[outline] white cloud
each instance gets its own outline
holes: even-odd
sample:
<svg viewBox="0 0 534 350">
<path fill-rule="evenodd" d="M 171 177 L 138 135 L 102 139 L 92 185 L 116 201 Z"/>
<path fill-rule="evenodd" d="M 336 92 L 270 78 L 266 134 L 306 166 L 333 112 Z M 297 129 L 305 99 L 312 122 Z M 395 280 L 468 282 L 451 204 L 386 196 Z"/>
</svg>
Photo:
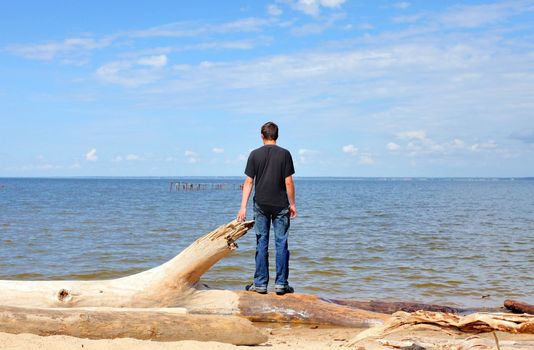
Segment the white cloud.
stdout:
<svg viewBox="0 0 534 350">
<path fill-rule="evenodd" d="M 97 161 L 98 158 L 96 148 L 93 148 L 87 152 L 85 156 L 85 159 L 88 161 L 94 162 Z"/>
<path fill-rule="evenodd" d="M 317 152 L 309 149 L 299 149 L 299 151 L 298 152 L 300 156 L 304 156 L 312 154 L 314 154 Z"/>
<path fill-rule="evenodd" d="M 418 156 L 432 154 L 439 154 L 443 155 L 461 152 L 465 152 L 469 151 L 474 152 L 495 150 L 499 147 L 494 140 L 481 143 L 476 143 L 469 145 L 462 139 L 456 138 L 449 142 L 437 142 L 427 136 L 425 131 L 421 130 L 415 130 L 413 131 L 406 131 L 398 133 L 397 136 L 401 139 L 407 140 L 408 142 L 405 147 L 409 156 Z M 400 145 L 391 142 L 387 147 L 390 151 L 401 149 Z"/>
<path fill-rule="evenodd" d="M 424 21 L 407 29 L 389 32 L 378 24 L 376 30 L 361 35 L 355 31 L 349 40 L 324 42 L 315 46 L 274 53 L 254 52 L 238 58 L 203 55 L 204 65 L 193 60 L 184 61 L 179 70 L 176 66 L 166 69 L 172 63 L 177 63 L 169 51 L 148 51 L 131 57 L 124 51 L 135 49 L 135 38 L 129 34 L 127 48 L 118 48 L 111 53 L 119 60 L 133 62 L 131 66 L 105 72 L 100 80 L 125 86 L 139 86 L 153 82 L 159 82 L 135 91 L 124 91 L 125 100 L 134 101 L 144 108 L 156 106 L 169 111 L 196 111 L 200 108 L 217 108 L 239 113 L 255 111 L 270 115 L 286 115 L 309 118 L 311 124 L 336 129 L 340 125 L 349 132 L 361 126 L 370 133 L 404 131 L 395 141 L 400 148 L 399 153 L 434 154 L 479 152 L 483 148 L 489 154 L 491 148 L 481 146 L 496 135 L 509 135 L 516 130 L 529 127 L 534 106 L 529 91 L 534 91 L 533 54 L 524 34 L 524 22 L 519 21 L 516 26 L 500 26 L 490 31 L 449 30 L 453 26 L 471 26 L 470 15 L 463 18 L 452 16 L 452 10 L 437 14 L 424 13 Z M 184 23 L 161 27 L 145 36 L 179 37 L 181 30 L 189 32 L 184 44 L 207 48 L 225 37 L 212 35 L 233 30 L 252 31 L 262 30 L 269 26 L 281 26 L 280 18 L 269 18 L 268 22 L 253 20 L 223 25 L 211 25 Z M 500 23 L 498 16 L 490 15 L 480 23 Z M 213 40 L 205 43 L 196 41 L 192 36 L 211 33 L 201 39 Z M 289 32 L 302 23 L 300 19 L 284 29 Z M 154 59 L 166 53 L 173 59 Z M 497 140 L 500 148 L 511 140 Z M 335 116 L 321 124 L 326 115 Z M 377 107 L 371 112 L 368 101 Z M 288 12 L 281 1 L 275 3 Z M 454 11 L 460 11 L 464 7 L 454 7 Z M 180 45 L 179 40 L 167 40 Z M 303 132 L 311 130 L 305 125 Z M 157 39 L 154 45 L 162 45 Z M 246 42 L 255 43 L 252 38 Z"/>
<path fill-rule="evenodd" d="M 59 165 L 57 165 L 46 163 L 47 164 L 42 164 L 35 166 L 35 169 L 40 170 L 48 171 L 53 170 L 62 169 L 63 167 Z"/>
<path fill-rule="evenodd" d="M 356 148 L 353 144 L 349 144 L 344 146 L 343 145 L 342 150 L 343 152 L 352 155 L 356 155 L 358 152 L 359 151 L 357 147 Z"/>
<path fill-rule="evenodd" d="M 426 134 L 426 132 L 422 130 L 414 130 L 412 131 L 408 131 L 398 132 L 397 136 L 402 139 L 417 140 L 423 140 L 427 139 Z"/>
<path fill-rule="evenodd" d="M 493 150 L 497 148 L 498 146 L 495 141 L 492 140 L 487 142 L 481 143 L 477 143 L 473 144 L 470 146 L 470 150 L 476 152 L 486 150 Z"/>
<path fill-rule="evenodd" d="M 269 15 L 274 16 L 280 16 L 283 12 L 279 7 L 273 4 L 271 4 L 267 6 L 267 11 Z"/>
<path fill-rule="evenodd" d="M 473 28 L 500 22 L 511 16 L 513 16 L 525 12 L 530 12 L 534 10 L 534 8 L 531 1 L 503 1 L 486 4 L 466 5 L 455 6 L 441 16 L 441 21 L 446 25 L 454 27 L 469 28 Z"/>
<path fill-rule="evenodd" d="M 452 148 L 461 149 L 465 148 L 465 142 L 463 140 L 455 138 L 450 144 L 451 149 Z"/>
<path fill-rule="evenodd" d="M 199 155 L 195 152 L 190 150 L 186 150 L 184 153 L 189 163 L 195 163 L 199 162 Z"/>
<path fill-rule="evenodd" d="M 236 20 L 219 24 L 202 24 L 187 22 L 176 22 L 150 28 L 128 32 L 125 35 L 131 38 L 149 38 L 153 37 L 168 38 L 174 38 L 197 37 L 202 35 L 247 32 L 255 32 L 259 30 L 274 23 L 269 19 L 251 17 Z"/>
<path fill-rule="evenodd" d="M 127 87 L 136 87 L 151 83 L 161 78 L 162 74 L 162 70 L 166 65 L 168 60 L 166 55 L 158 55 L 156 56 L 148 56 L 139 58 L 135 60 L 126 60 L 110 62 L 103 65 L 96 70 L 96 75 L 101 81 L 113 84 L 117 84 Z"/>
<path fill-rule="evenodd" d="M 163 54 L 164 55 L 157 55 L 153 56 L 143 57 L 138 60 L 137 59 L 137 64 L 141 65 L 145 65 L 153 67 L 162 67 L 166 65 L 168 60 L 167 56 Z"/>
<path fill-rule="evenodd" d="M 201 24 L 189 22 L 176 22 L 146 29 L 120 32 L 98 38 L 88 37 L 77 37 L 67 38 L 61 41 L 54 41 L 36 44 L 12 44 L 3 48 L 9 53 L 29 59 L 51 61 L 57 59 L 61 64 L 80 65 L 87 64 L 92 51 L 108 47 L 121 40 L 134 40 L 140 38 L 168 38 L 195 37 L 212 34 L 221 34 L 237 32 L 259 32 L 262 28 L 279 23 L 276 19 L 253 18 L 253 17 L 217 24 Z M 137 64 L 160 67 L 166 65 L 168 57 L 164 55 L 151 57 L 141 58 Z M 276 13 L 274 7 L 271 12 Z M 232 48 L 229 44 L 226 48 Z"/>
<path fill-rule="evenodd" d="M 399 150 L 402 147 L 396 143 L 392 142 L 390 142 L 386 145 L 386 149 L 391 152 L 395 152 Z"/>
<path fill-rule="evenodd" d="M 304 149 L 299 149 L 298 153 L 299 157 L 299 161 L 302 163 L 308 163 L 312 160 L 314 156 L 318 154 L 319 152 L 315 150 L 308 149 L 302 148 Z"/>
<path fill-rule="evenodd" d="M 406 9 L 412 5 L 408 2 L 404 1 L 402 2 L 398 2 L 392 5 L 395 8 L 402 9 Z"/>
<path fill-rule="evenodd" d="M 203 50 L 215 49 L 216 50 L 224 49 L 239 50 L 249 50 L 257 46 L 262 45 L 266 45 L 270 43 L 270 39 L 264 38 L 260 39 L 237 40 L 223 41 L 222 40 L 203 42 L 184 46 L 179 49 L 176 49 L 176 51 Z M 180 67 L 180 65 L 177 66 Z"/>
<path fill-rule="evenodd" d="M 432 82 L 427 81 L 424 88 L 416 79 L 427 73 L 434 77 L 439 71 L 448 76 L 451 70 L 465 69 L 466 65 L 479 65 L 478 53 L 467 47 L 451 49 L 420 45 L 400 45 L 386 48 L 345 50 L 338 52 L 334 50 L 313 52 L 309 51 L 297 54 L 268 56 L 246 61 L 214 62 L 203 62 L 185 67 L 179 71 L 180 79 L 169 79 L 168 86 L 164 86 L 154 91 L 164 95 L 181 95 L 180 106 L 187 104 L 196 105 L 201 101 L 199 96 L 215 96 L 222 95 L 229 97 L 228 106 L 258 109 L 258 104 L 262 109 L 267 108 L 272 111 L 276 108 L 299 108 L 299 112 L 330 106 L 318 106 L 317 95 L 326 94 L 340 100 L 349 101 L 355 106 L 367 99 L 410 96 L 414 94 L 427 94 L 428 88 L 436 89 Z M 269 93 L 273 99 L 284 101 L 284 105 L 268 103 L 264 100 L 265 93 Z M 237 90 L 248 98 L 235 101 L 228 92 Z M 299 90 L 298 98 L 288 92 L 296 88 Z M 171 104 L 175 101 L 178 107 L 178 100 L 173 98 L 164 103 Z M 343 89 L 339 84 L 340 79 L 344 80 Z M 357 95 L 350 93 L 351 89 L 358 92 Z M 442 85 L 444 80 L 438 76 L 439 80 Z M 220 103 L 226 103 L 221 99 Z"/>
<path fill-rule="evenodd" d="M 322 5 L 321 6 L 332 8 L 335 8 L 340 6 L 341 5 L 347 1 L 345 0 L 317 0 L 314 2 L 318 2 Z M 310 0 L 302 0 L 305 2 L 310 2 Z"/>
<path fill-rule="evenodd" d="M 113 160 L 114 162 L 131 161 L 137 161 L 142 160 L 144 159 L 140 156 L 136 154 L 128 154 L 124 156 L 122 155 L 120 155 L 116 156 Z"/>
<path fill-rule="evenodd" d="M 344 19 L 346 16 L 343 14 L 334 14 L 336 15 L 329 16 L 326 20 L 322 20 L 309 23 L 293 28 L 292 31 L 293 34 L 299 36 L 315 34 L 320 34 L 329 28 L 333 26 L 340 20 Z"/>
<path fill-rule="evenodd" d="M 215 146 L 212 150 L 213 153 L 220 154 L 224 153 L 224 149 L 222 148 L 216 147 Z"/>
<path fill-rule="evenodd" d="M 424 15 L 422 14 L 413 14 L 411 15 L 407 15 L 397 16 L 392 19 L 394 23 L 405 24 L 411 24 L 415 23 L 424 18 Z"/>
<path fill-rule="evenodd" d="M 359 159 L 358 164 L 369 165 L 374 164 L 375 162 L 371 154 L 367 152 L 360 152 L 360 150 L 352 144 L 349 144 L 342 147 L 342 151 L 352 156 L 358 156 L 359 154 Z"/>
<path fill-rule="evenodd" d="M 130 154 L 126 155 L 125 159 L 128 161 L 136 161 L 141 159 L 138 155 L 134 154 Z"/>
<path fill-rule="evenodd" d="M 347 0 L 298 0 L 292 3 L 292 7 L 296 10 L 300 11 L 308 15 L 314 16 L 318 16 L 322 7 L 331 9 L 335 8 L 339 8 Z"/>
<path fill-rule="evenodd" d="M 110 45 L 113 39 L 109 38 L 104 38 L 99 40 L 91 38 L 79 37 L 68 38 L 58 42 L 51 42 L 43 44 L 19 44 L 7 46 L 6 50 L 11 53 L 25 58 L 39 60 L 49 61 L 55 59 L 57 56 L 74 55 L 75 58 L 92 50 L 104 48 Z M 63 63 L 71 63 L 67 58 Z M 74 60 L 71 62 L 79 62 L 78 60 Z"/>
<path fill-rule="evenodd" d="M 364 154 L 362 154 L 359 159 L 359 163 L 365 165 L 371 165 L 375 163 L 375 161 L 370 154 L 366 153 Z"/>
<path fill-rule="evenodd" d="M 427 137 L 426 132 L 422 130 L 416 130 L 412 131 L 407 131 L 398 133 L 397 136 L 402 139 L 410 140 L 406 146 L 410 156 L 415 156 L 423 154 L 440 153 L 444 153 L 450 149 L 450 144 L 446 143 L 444 144 L 440 144 Z"/>
</svg>

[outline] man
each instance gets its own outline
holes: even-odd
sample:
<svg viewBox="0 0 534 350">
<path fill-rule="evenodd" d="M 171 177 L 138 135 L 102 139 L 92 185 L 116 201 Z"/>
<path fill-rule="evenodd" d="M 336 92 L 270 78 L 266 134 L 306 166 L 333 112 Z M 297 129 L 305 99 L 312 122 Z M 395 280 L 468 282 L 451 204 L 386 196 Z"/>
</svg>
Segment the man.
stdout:
<svg viewBox="0 0 534 350">
<path fill-rule="evenodd" d="M 257 242 L 255 259 L 256 265 L 253 284 L 246 286 L 246 290 L 266 294 L 269 280 L 268 253 L 269 235 L 271 224 L 275 235 L 276 261 L 276 271 L 275 290 L 276 294 L 281 295 L 295 291 L 288 283 L 289 263 L 288 236 L 288 230 L 290 226 L 290 219 L 297 217 L 297 211 L 295 203 L 295 192 L 293 180 L 294 168 L 290 152 L 276 145 L 278 134 L 278 127 L 275 123 L 269 122 L 261 127 L 261 137 L 263 141 L 263 146 L 252 151 L 248 159 L 245 171 L 246 177 L 243 187 L 241 207 L 237 215 L 237 221 L 245 220 L 247 203 L 255 181 L 254 210 L 255 227 Z"/>
</svg>

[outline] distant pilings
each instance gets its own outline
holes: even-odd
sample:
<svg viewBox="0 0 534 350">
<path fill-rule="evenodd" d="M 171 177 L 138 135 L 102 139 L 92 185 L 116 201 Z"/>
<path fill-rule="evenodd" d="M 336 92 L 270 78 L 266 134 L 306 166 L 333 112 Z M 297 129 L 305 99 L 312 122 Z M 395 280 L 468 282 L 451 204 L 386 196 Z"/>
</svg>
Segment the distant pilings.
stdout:
<svg viewBox="0 0 534 350">
<path fill-rule="evenodd" d="M 171 181 L 169 187 L 169 192 L 178 191 L 192 191 L 215 190 L 242 190 L 243 185 L 238 183 L 205 183 L 189 182 L 175 181 Z"/>
</svg>

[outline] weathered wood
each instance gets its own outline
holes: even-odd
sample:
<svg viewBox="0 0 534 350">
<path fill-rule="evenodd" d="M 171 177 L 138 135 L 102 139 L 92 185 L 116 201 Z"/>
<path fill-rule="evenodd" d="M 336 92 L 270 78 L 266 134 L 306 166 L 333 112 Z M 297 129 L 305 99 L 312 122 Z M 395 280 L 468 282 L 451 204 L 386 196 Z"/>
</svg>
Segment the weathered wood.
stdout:
<svg viewBox="0 0 534 350">
<path fill-rule="evenodd" d="M 465 316 L 444 313 L 424 311 L 419 311 L 412 313 L 408 313 L 400 311 L 396 313 L 382 325 L 371 328 L 360 333 L 350 342 L 350 345 L 355 345 L 367 339 L 381 337 L 402 330 L 410 330 L 425 328 L 433 328 L 438 327 L 442 329 L 451 329 L 455 331 L 470 333 L 479 333 L 499 331 L 517 334 L 522 333 L 534 334 L 534 316 L 528 315 L 519 315 L 507 313 L 475 313 Z"/>
<path fill-rule="evenodd" d="M 506 308 L 515 313 L 524 313 L 534 315 L 534 305 L 528 304 L 523 302 L 512 300 L 505 300 L 504 305 Z"/>
<path fill-rule="evenodd" d="M 405 350 L 429 349 L 452 350 L 495 350 L 495 342 L 490 340 L 476 337 L 470 337 L 466 339 L 445 339 L 432 337 L 431 339 L 418 339 L 418 338 L 406 340 L 398 341 L 383 339 L 378 339 L 377 342 L 383 346 L 392 347 L 390 348 Z"/>
<path fill-rule="evenodd" d="M 239 315 L 243 316 L 253 321 L 260 322 L 282 322 L 305 323 L 326 324 L 351 327 L 357 327 L 366 328 L 380 324 L 385 320 L 389 318 L 389 315 L 351 308 L 336 304 L 312 295 L 300 294 L 287 294 L 283 296 L 278 296 L 274 294 L 263 295 L 249 292 L 236 292 L 239 296 Z"/>
<path fill-rule="evenodd" d="M 392 314 L 399 311 L 412 312 L 421 310 L 428 311 L 441 312 L 458 314 L 468 312 L 469 310 L 440 305 L 406 302 L 394 302 L 374 300 L 369 300 L 367 301 L 363 300 L 341 299 L 324 299 L 337 304 L 347 306 L 358 309 L 371 311 L 379 313 Z"/>
<path fill-rule="evenodd" d="M 0 306 L 0 332 L 13 333 L 30 333 L 43 336 L 54 335 L 66 335 L 92 339 L 133 338 L 146 340 L 167 341 L 192 340 L 205 341 L 215 341 L 240 345 L 257 345 L 267 341 L 267 336 L 245 319 L 233 316 L 197 315 L 186 314 L 184 309 L 164 308 L 153 309 L 147 308 L 126 309 L 122 308 L 75 308 L 61 309 L 47 308 L 41 309 Z"/>
</svg>

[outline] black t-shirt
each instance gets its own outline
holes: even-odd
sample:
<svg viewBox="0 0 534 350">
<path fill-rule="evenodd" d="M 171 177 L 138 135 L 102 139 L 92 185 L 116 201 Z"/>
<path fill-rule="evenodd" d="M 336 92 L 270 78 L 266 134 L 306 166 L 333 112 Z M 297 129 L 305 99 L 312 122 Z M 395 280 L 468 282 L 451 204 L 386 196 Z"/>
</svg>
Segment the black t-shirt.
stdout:
<svg viewBox="0 0 534 350">
<path fill-rule="evenodd" d="M 289 204 L 285 183 L 285 178 L 295 173 L 292 158 L 289 151 L 276 145 L 265 145 L 252 151 L 248 159 L 245 171 L 245 174 L 255 180 L 255 189 L 254 202 L 260 205 L 266 205 L 276 207 L 287 207 Z"/>
</svg>

